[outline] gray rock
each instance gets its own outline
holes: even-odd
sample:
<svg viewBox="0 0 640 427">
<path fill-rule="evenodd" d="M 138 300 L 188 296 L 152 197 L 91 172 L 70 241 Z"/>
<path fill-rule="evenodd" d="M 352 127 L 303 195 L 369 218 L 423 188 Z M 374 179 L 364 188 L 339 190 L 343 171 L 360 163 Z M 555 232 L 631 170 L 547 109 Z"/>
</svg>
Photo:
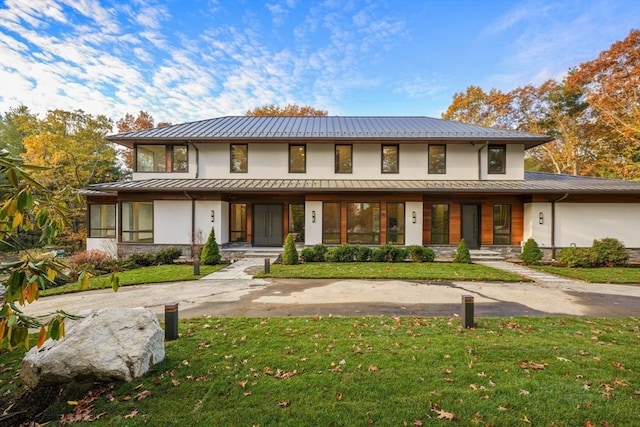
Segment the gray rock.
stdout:
<svg viewBox="0 0 640 427">
<path fill-rule="evenodd" d="M 68 321 L 66 336 L 59 341 L 47 340 L 41 348 L 34 347 L 25 354 L 20 373 L 21 380 L 30 388 L 61 383 L 121 380 L 130 381 L 143 375 L 155 364 L 163 360 L 165 356 L 164 343 L 164 333 L 155 314 L 150 309 L 140 308 L 116 308 L 102 309 L 88 314 L 83 313 L 86 317 L 78 321 Z"/>
</svg>

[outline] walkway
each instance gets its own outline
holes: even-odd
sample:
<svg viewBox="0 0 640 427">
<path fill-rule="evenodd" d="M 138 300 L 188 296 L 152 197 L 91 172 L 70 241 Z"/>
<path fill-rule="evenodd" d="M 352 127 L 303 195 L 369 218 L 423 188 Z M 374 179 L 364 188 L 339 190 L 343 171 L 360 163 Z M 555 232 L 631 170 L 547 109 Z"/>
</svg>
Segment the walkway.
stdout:
<svg viewBox="0 0 640 427">
<path fill-rule="evenodd" d="M 222 269 L 201 278 L 200 280 L 229 280 L 233 279 L 248 280 L 252 279 L 254 274 L 259 271 L 263 271 L 265 264 L 265 258 L 250 257 L 240 259 L 230 264 L 226 267 Z M 270 256 L 269 259 L 272 264 L 277 258 L 277 257 Z"/>
<path fill-rule="evenodd" d="M 473 263 L 491 267 L 513 273 L 530 279 L 536 282 L 549 283 L 559 283 L 557 284 L 580 282 L 579 280 L 553 275 L 545 272 L 529 268 L 523 265 L 504 261 L 490 260 L 492 261 L 481 261 L 477 260 Z"/>
</svg>

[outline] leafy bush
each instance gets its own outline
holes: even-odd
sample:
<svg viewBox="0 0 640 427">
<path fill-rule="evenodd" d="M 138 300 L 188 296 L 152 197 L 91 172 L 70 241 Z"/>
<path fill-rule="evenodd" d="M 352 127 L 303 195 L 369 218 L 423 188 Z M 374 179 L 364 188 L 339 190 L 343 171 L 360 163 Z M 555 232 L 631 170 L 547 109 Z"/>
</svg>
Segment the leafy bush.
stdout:
<svg viewBox="0 0 640 427">
<path fill-rule="evenodd" d="M 174 247 L 169 247 L 156 252 L 155 256 L 156 264 L 171 264 L 182 255 L 181 249 Z"/>
<path fill-rule="evenodd" d="M 282 263 L 286 265 L 294 265 L 298 263 L 298 253 L 295 244 L 295 234 L 289 233 L 286 238 L 284 247 L 284 251 L 282 259 Z"/>
<path fill-rule="evenodd" d="M 312 247 L 308 248 L 304 248 L 300 253 L 300 257 L 302 258 L 305 263 L 312 262 L 325 262 L 325 255 L 328 249 L 327 247 L 321 244 L 317 244 Z"/>
<path fill-rule="evenodd" d="M 406 248 L 407 257 L 408 257 L 410 261 L 419 263 L 426 262 L 432 262 L 435 258 L 435 253 L 432 248 L 416 245 L 411 245 Z"/>
<path fill-rule="evenodd" d="M 371 253 L 371 248 L 368 247 L 363 245 L 356 245 L 354 248 L 355 257 L 355 261 L 358 262 L 365 262 L 369 261 Z"/>
<path fill-rule="evenodd" d="M 538 264 L 543 257 L 543 254 L 539 247 L 537 243 L 533 238 L 529 238 L 525 243 L 520 258 L 525 265 L 534 265 Z"/>
<path fill-rule="evenodd" d="M 144 267 L 149 266 L 156 265 L 156 258 L 154 254 L 144 253 L 134 253 L 129 255 L 126 262 L 134 267 Z"/>
<path fill-rule="evenodd" d="M 568 267 L 590 267 L 591 265 L 590 249 L 584 248 L 569 247 L 561 250 L 558 254 L 558 261 Z"/>
<path fill-rule="evenodd" d="M 356 258 L 356 247 L 352 245 L 346 244 L 342 244 L 341 246 L 335 247 L 330 248 L 325 255 L 325 260 L 328 262 L 354 262 Z"/>
<path fill-rule="evenodd" d="M 74 255 L 69 258 L 69 266 L 72 270 L 76 270 L 79 268 L 89 268 L 97 272 L 107 271 L 109 264 L 112 260 L 112 257 L 108 254 L 102 251 L 93 249 L 91 250 L 81 252 Z"/>
<path fill-rule="evenodd" d="M 457 247 L 453 260 L 454 263 L 460 263 L 471 264 L 471 258 L 469 249 L 464 239 L 461 239 Z"/>
<path fill-rule="evenodd" d="M 207 265 L 212 265 L 219 264 L 221 260 L 221 256 L 220 254 L 219 247 L 216 241 L 214 228 L 212 228 L 209 235 L 207 240 L 202 250 L 200 259 L 202 264 Z"/>
<path fill-rule="evenodd" d="M 401 262 L 405 260 L 406 256 L 406 250 L 403 248 L 389 245 L 386 245 L 375 248 L 371 251 L 371 261 L 376 262 Z"/>
<path fill-rule="evenodd" d="M 590 252 L 591 262 L 592 266 L 626 266 L 629 260 L 629 256 L 624 245 L 618 240 L 614 238 L 605 238 L 601 240 L 594 240 Z"/>
</svg>

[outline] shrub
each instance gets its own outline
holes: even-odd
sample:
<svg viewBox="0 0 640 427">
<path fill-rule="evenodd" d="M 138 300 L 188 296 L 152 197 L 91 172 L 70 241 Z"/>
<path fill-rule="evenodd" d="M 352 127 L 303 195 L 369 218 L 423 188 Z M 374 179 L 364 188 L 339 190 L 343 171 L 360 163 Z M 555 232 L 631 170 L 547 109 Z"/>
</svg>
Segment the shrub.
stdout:
<svg viewBox="0 0 640 427">
<path fill-rule="evenodd" d="M 537 243 L 533 238 L 529 238 L 525 243 L 520 258 L 525 265 L 534 265 L 538 264 L 543 257 L 543 254 L 539 247 Z"/>
<path fill-rule="evenodd" d="M 309 248 L 305 248 L 301 251 L 300 256 L 304 262 L 325 262 L 325 255 L 328 249 L 327 247 L 321 244 L 317 244 Z"/>
<path fill-rule="evenodd" d="M 181 249 L 174 247 L 169 247 L 156 252 L 155 256 L 156 264 L 171 264 L 182 255 Z"/>
<path fill-rule="evenodd" d="M 558 254 L 558 261 L 568 267 L 591 267 L 591 258 L 590 249 L 586 248 L 581 248 L 569 247 L 561 250 Z"/>
<path fill-rule="evenodd" d="M 216 241 L 214 228 L 212 228 L 210 232 L 207 240 L 202 250 L 200 259 L 202 264 L 207 265 L 212 265 L 219 264 L 221 260 L 221 256 L 220 254 L 219 247 Z"/>
<path fill-rule="evenodd" d="M 471 258 L 470 254 L 469 249 L 464 239 L 461 239 L 457 247 L 453 260 L 454 263 L 460 263 L 471 264 Z"/>
<path fill-rule="evenodd" d="M 626 266 L 629 260 L 629 256 L 624 245 L 618 240 L 614 238 L 605 238 L 601 240 L 594 240 L 590 252 L 591 262 L 592 266 Z"/>
<path fill-rule="evenodd" d="M 365 262 L 369 261 L 371 253 L 371 248 L 368 247 L 363 245 L 356 245 L 354 248 L 354 258 L 356 262 Z"/>
<path fill-rule="evenodd" d="M 289 233 L 285 240 L 283 257 L 282 258 L 282 263 L 286 265 L 294 265 L 298 263 L 298 253 L 295 244 L 295 234 Z"/>
<path fill-rule="evenodd" d="M 371 261 L 376 262 L 401 262 L 405 260 L 406 256 L 406 252 L 404 248 L 389 245 L 385 245 L 374 249 L 371 252 Z"/>
<path fill-rule="evenodd" d="M 156 260 L 155 255 L 147 253 L 133 253 L 127 258 L 127 262 L 134 267 L 142 267 L 156 265 Z"/>
<path fill-rule="evenodd" d="M 325 260 L 328 262 L 354 262 L 356 257 L 356 247 L 352 245 L 346 244 L 342 244 L 342 245 L 335 247 L 330 248 L 325 255 Z"/>
<path fill-rule="evenodd" d="M 435 258 L 435 253 L 432 248 L 415 245 L 411 245 L 406 248 L 407 257 L 408 257 L 410 261 L 419 263 L 426 262 L 432 262 Z"/>
<path fill-rule="evenodd" d="M 112 257 L 108 254 L 102 251 L 93 249 L 91 250 L 81 252 L 74 255 L 69 258 L 69 267 L 73 270 L 80 268 L 89 268 L 97 272 L 107 271 L 109 264 L 112 260 Z"/>
</svg>

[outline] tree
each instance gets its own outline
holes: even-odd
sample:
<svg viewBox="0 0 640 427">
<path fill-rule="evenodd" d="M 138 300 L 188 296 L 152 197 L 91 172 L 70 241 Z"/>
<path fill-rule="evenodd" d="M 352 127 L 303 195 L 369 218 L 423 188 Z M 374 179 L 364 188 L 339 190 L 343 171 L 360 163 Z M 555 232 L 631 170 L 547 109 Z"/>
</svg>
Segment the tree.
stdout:
<svg viewBox="0 0 640 427">
<path fill-rule="evenodd" d="M 23 139 L 38 130 L 38 120 L 36 115 L 32 114 L 26 106 L 21 105 L 18 107 L 9 109 L 4 116 L 0 115 L 0 150 L 4 149 L 14 156 L 19 156 L 24 152 Z"/>
<path fill-rule="evenodd" d="M 201 263 L 205 265 L 212 265 L 219 264 L 221 260 L 221 256 L 219 251 L 219 247 L 216 241 L 215 233 L 215 229 L 212 228 L 209 235 L 207 240 L 202 250 L 201 257 Z"/>
<path fill-rule="evenodd" d="M 246 112 L 246 116 L 314 116 L 318 117 L 323 116 L 327 116 L 329 112 L 322 110 L 318 110 L 310 106 L 299 106 L 296 104 L 289 104 L 285 107 L 276 106 L 272 104 L 260 106 Z"/>
<path fill-rule="evenodd" d="M 454 263 L 463 263 L 467 264 L 471 263 L 471 257 L 469 249 L 464 239 L 461 239 L 457 247 L 453 260 Z"/>
<path fill-rule="evenodd" d="M 154 128 L 154 119 L 148 112 L 140 110 L 137 117 L 134 117 L 131 113 L 126 113 L 125 116 L 116 122 L 116 126 L 119 133 L 133 132 Z M 126 147 L 120 148 L 123 161 L 129 172 L 133 169 L 134 164 L 133 159 L 133 150 Z"/>
<path fill-rule="evenodd" d="M 0 156 L 0 177 L 6 178 L 0 186 L 0 242 L 10 246 L 17 250 L 21 248 L 16 243 L 20 234 L 33 229 L 40 229 L 42 243 L 51 243 L 64 230 L 69 212 L 64 200 L 55 197 L 52 191 L 32 177 L 31 173 L 40 170 L 38 166 L 25 165 L 21 159 L 10 155 L 7 151 L 1 151 Z M 64 318 L 72 316 L 62 311 L 57 312 L 46 324 L 26 314 L 21 307 L 38 299 L 40 289 L 53 282 L 57 276 L 64 275 L 65 266 L 53 257 L 36 258 L 26 250 L 23 260 L 0 264 L 0 276 L 7 277 L 3 290 L 0 294 L 0 348 L 11 348 L 21 345 L 29 349 L 29 328 L 40 328 L 38 345 L 42 344 L 47 337 L 58 338 L 64 335 Z M 89 273 L 81 273 L 79 280 L 85 289 L 88 285 Z M 112 275 L 111 280 L 112 286 L 117 289 L 118 284 L 116 275 Z"/>
<path fill-rule="evenodd" d="M 529 238 L 525 243 L 520 258 L 525 265 L 537 265 L 543 257 L 543 254 L 539 247 L 537 243 L 533 238 Z"/>
<path fill-rule="evenodd" d="M 295 233 L 289 233 L 286 238 L 284 246 L 284 251 L 282 259 L 283 264 L 288 265 L 294 265 L 298 263 L 298 253 L 295 244 Z"/>
</svg>

